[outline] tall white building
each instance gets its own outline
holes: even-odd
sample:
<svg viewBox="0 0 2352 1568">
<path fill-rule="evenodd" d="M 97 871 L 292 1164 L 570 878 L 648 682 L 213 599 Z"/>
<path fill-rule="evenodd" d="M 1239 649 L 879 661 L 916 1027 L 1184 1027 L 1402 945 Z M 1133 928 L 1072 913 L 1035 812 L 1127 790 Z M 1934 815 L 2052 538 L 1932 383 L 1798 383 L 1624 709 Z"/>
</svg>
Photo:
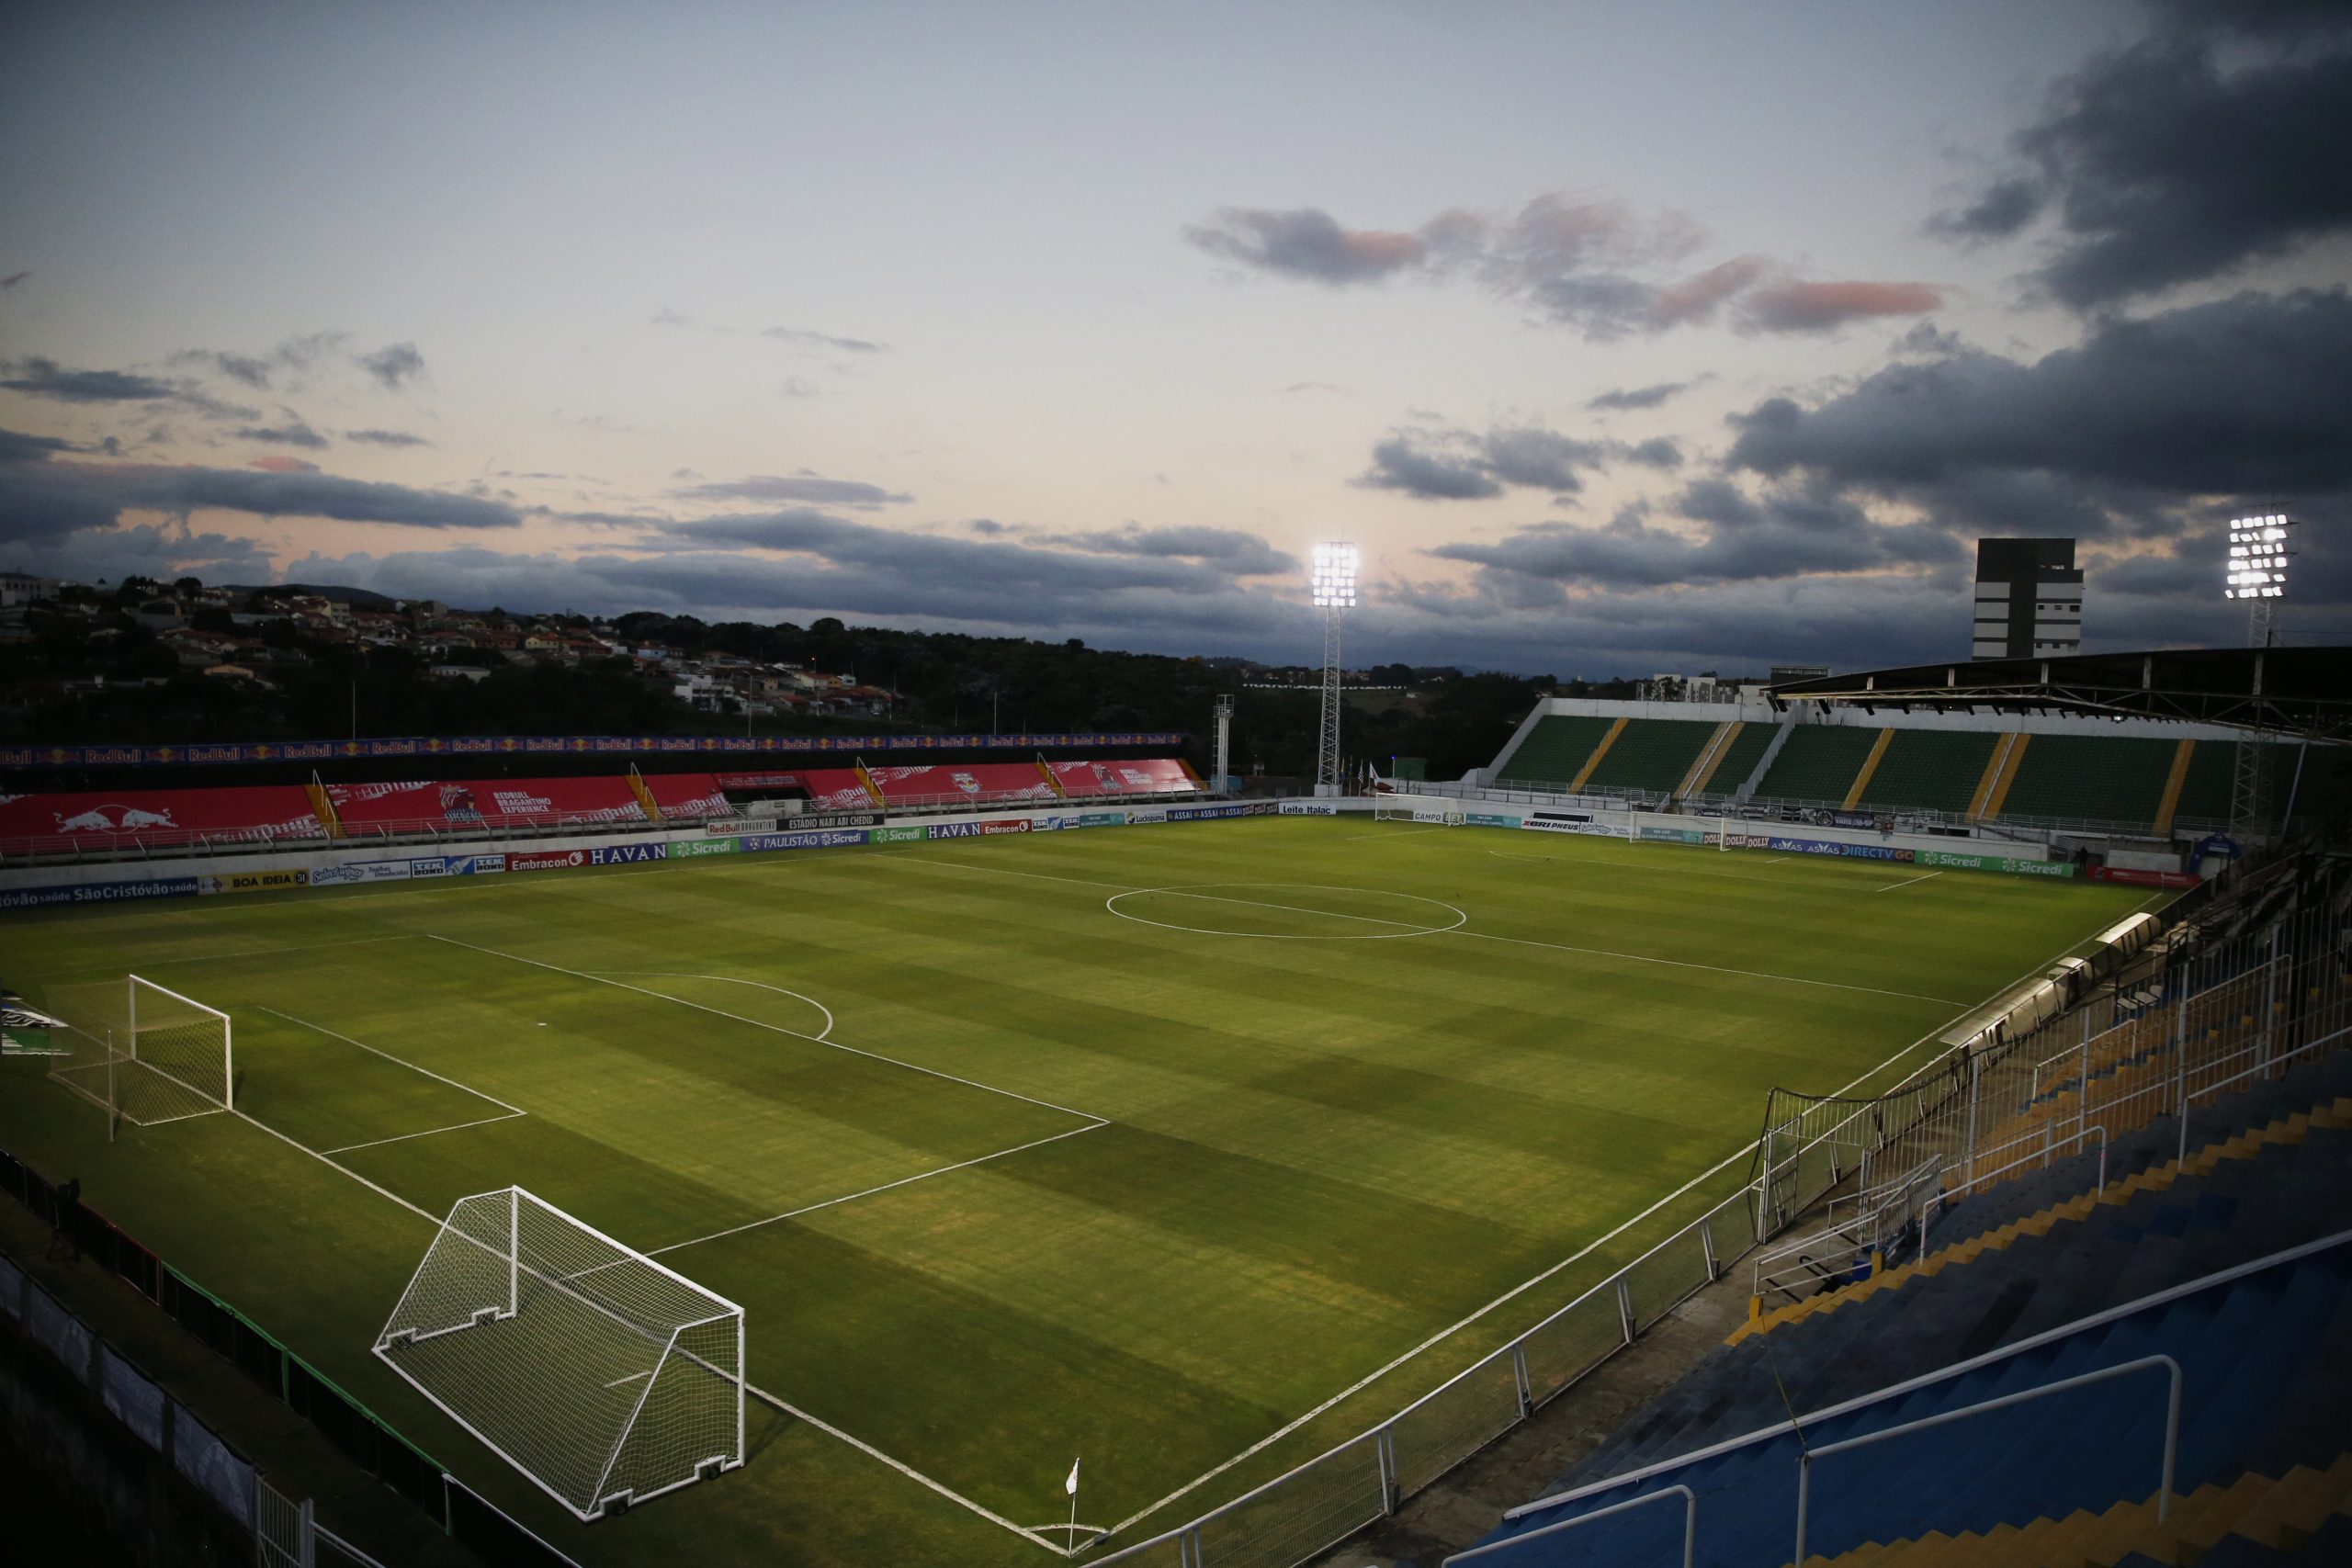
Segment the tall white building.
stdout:
<svg viewBox="0 0 2352 1568">
<path fill-rule="evenodd" d="M 2080 651 L 2084 573 L 2075 566 L 2074 538 L 1980 538 L 1974 595 L 1973 660 L 2071 655 Z"/>
</svg>

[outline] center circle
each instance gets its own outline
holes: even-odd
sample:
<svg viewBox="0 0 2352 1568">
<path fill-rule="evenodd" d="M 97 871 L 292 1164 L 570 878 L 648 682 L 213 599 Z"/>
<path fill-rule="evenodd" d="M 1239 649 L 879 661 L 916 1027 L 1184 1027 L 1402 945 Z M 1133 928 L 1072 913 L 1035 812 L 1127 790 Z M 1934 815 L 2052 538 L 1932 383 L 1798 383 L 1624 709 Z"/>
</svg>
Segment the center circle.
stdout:
<svg viewBox="0 0 2352 1568">
<path fill-rule="evenodd" d="M 1343 886 L 1269 883 L 1223 883 L 1178 886 L 1125 891 L 1105 900 L 1104 908 L 1114 915 L 1146 925 L 1201 934 L 1276 940 L 1383 940 L 1439 934 L 1466 924 L 1466 912 L 1436 899 L 1383 890 Z"/>
</svg>

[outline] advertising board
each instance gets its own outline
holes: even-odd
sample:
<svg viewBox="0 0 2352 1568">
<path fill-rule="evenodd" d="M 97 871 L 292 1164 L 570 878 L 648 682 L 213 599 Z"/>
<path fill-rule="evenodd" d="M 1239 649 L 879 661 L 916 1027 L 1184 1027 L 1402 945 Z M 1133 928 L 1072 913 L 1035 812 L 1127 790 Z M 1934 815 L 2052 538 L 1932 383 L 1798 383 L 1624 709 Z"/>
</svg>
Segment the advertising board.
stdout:
<svg viewBox="0 0 2352 1568">
<path fill-rule="evenodd" d="M 669 844 L 669 858 L 675 859 L 735 853 L 740 852 L 740 844 L 734 837 L 699 840 L 673 840 Z"/>
<path fill-rule="evenodd" d="M 90 884 L 0 891 L 0 908 L 11 908 L 120 902 L 152 898 L 196 896 L 199 891 L 199 880 L 193 876 L 176 878 Z"/>
<path fill-rule="evenodd" d="M 670 846 L 665 842 L 655 841 L 594 846 L 589 851 L 589 863 L 596 865 L 645 863 L 666 860 Z"/>
<path fill-rule="evenodd" d="M 408 880 L 412 874 L 412 862 L 407 859 L 387 861 L 335 863 L 315 867 L 311 874 L 311 886 L 319 886 Z"/>
<path fill-rule="evenodd" d="M 1336 802 L 1309 799 L 1283 799 L 1279 804 L 1279 814 L 1292 816 L 1337 817 L 1340 812 Z"/>
<path fill-rule="evenodd" d="M 505 858 L 506 869 L 511 872 L 524 872 L 573 868 L 589 863 L 586 850 L 543 852 L 509 852 Z"/>
<path fill-rule="evenodd" d="M 876 844 L 921 841 L 926 838 L 926 829 L 922 824 L 912 825 L 882 827 L 871 829 L 870 841 Z"/>
<path fill-rule="evenodd" d="M 864 844 L 869 840 L 868 831 L 864 829 L 827 829 L 819 831 L 746 835 L 741 841 L 744 852 L 764 852 Z"/>
<path fill-rule="evenodd" d="M 308 870 L 294 869 L 200 876 L 198 880 L 200 893 L 214 894 L 272 891 L 306 887 L 311 884 Z"/>
</svg>

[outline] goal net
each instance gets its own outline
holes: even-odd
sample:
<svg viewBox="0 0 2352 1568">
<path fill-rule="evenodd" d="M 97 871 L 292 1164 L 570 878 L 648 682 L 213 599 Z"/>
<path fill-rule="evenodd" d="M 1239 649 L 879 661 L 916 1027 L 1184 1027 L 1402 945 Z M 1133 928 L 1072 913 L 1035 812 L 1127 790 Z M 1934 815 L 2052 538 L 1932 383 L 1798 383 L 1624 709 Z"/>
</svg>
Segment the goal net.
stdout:
<svg viewBox="0 0 2352 1568">
<path fill-rule="evenodd" d="M 1458 801 L 1440 796 L 1391 795 L 1381 796 L 1374 804 L 1375 821 L 1416 822 L 1448 826 L 1463 826 L 1466 818 Z"/>
<path fill-rule="evenodd" d="M 453 1206 L 378 1339 L 374 1352 L 427 1397 L 584 1522 L 744 1462 L 743 1310 L 517 1187 L 462 1198 Z"/>
<path fill-rule="evenodd" d="M 66 1028 L 51 1032 L 51 1078 L 136 1125 L 152 1125 L 233 1109 L 233 1047 L 231 1018 L 224 1012 L 133 975 L 121 981 L 55 987 L 46 996 L 47 1010 Z"/>
</svg>

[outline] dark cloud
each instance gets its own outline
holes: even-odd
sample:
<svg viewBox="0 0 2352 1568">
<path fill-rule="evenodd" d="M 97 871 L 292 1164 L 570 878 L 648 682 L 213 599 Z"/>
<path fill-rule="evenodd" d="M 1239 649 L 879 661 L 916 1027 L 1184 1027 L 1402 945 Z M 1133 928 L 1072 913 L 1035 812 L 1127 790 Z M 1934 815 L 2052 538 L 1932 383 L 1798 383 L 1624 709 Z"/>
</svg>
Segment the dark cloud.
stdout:
<svg viewBox="0 0 2352 1568">
<path fill-rule="evenodd" d="M 1344 393 L 1344 389 L 1337 384 L 1317 381 L 1300 381 L 1292 383 L 1282 389 L 1284 393 L 1292 394 L 1310 392 Z"/>
<path fill-rule="evenodd" d="M 1582 473 L 1619 461 L 1662 468 L 1679 467 L 1683 456 L 1675 442 L 1660 437 L 1632 446 L 1619 441 L 1577 439 L 1535 425 L 1499 426 L 1481 434 L 1461 429 L 1428 428 L 1397 431 L 1374 446 L 1372 468 L 1353 481 L 1361 487 L 1394 491 L 1425 500 L 1474 500 L 1494 498 L 1511 487 L 1545 490 L 1566 496 L 1582 489 Z"/>
<path fill-rule="evenodd" d="M 965 525 L 973 532 L 987 536 L 999 536 L 1017 531 L 1011 526 L 992 519 L 981 518 L 968 521 Z"/>
<path fill-rule="evenodd" d="M 888 352 L 888 344 L 874 341 L 831 334 L 809 330 L 773 325 L 759 332 L 761 337 L 808 348 L 862 355 L 869 355 Z"/>
<path fill-rule="evenodd" d="M 1212 254 L 1261 270 L 1334 286 L 1375 282 L 1424 265 L 1431 255 L 1429 241 L 1420 234 L 1344 228 L 1328 213 L 1313 207 L 1284 210 L 1234 208 L 1221 209 L 1210 222 L 1185 228 L 1184 239 Z"/>
<path fill-rule="evenodd" d="M 1730 465 L 1777 476 L 1800 468 L 1842 481 L 1897 491 L 1985 472 L 2019 471 L 2183 495 L 2296 493 L 2352 488 L 2352 299 L 2341 289 L 2276 296 L 2250 295 L 2100 327 L 2080 344 L 2026 364 L 1974 350 L 1889 367 L 1810 410 L 1786 398 L 1770 400 L 1739 418 Z"/>
<path fill-rule="evenodd" d="M 1237 577 L 1280 575 L 1301 576 L 1305 569 L 1295 556 L 1275 549 L 1261 536 L 1239 530 L 1203 525 L 1167 525 L 1147 528 L 1130 524 L 1124 529 L 1039 536 L 1042 543 L 1071 546 L 1091 551 L 1163 558 L 1186 558 L 1203 561 Z"/>
<path fill-rule="evenodd" d="M 413 343 L 399 343 L 372 353 L 357 355 L 356 362 L 386 389 L 397 390 L 424 373 L 424 360 Z"/>
<path fill-rule="evenodd" d="M 2099 57 L 2058 83 L 2043 113 L 2012 139 L 2018 167 L 1999 176 L 1968 205 L 1933 220 L 1933 227 L 1968 241 L 2016 234 L 2045 209 L 2056 217 L 2054 252 L 2034 276 L 2054 298 L 2079 308 L 2096 307 L 2223 275 L 2352 228 L 2352 52 L 2343 36 L 2313 49 L 2300 35 L 2323 28 L 2352 33 L 2352 6 L 2198 0 L 2163 7 L 2164 31 L 2135 47 Z M 2268 35 L 2279 47 L 2254 51 L 2218 33 Z"/>
<path fill-rule="evenodd" d="M 23 270 L 0 278 L 0 291 L 4 291 L 13 289 L 28 281 L 34 275 L 28 270 Z"/>
<path fill-rule="evenodd" d="M 1951 238 L 1970 243 L 2006 239 L 2018 233 L 2042 213 L 2047 196 L 2038 182 L 2030 178 L 2013 176 L 1994 181 L 1965 207 L 1938 214 L 1930 220 L 1929 229 Z"/>
<path fill-rule="evenodd" d="M 291 417 L 290 412 L 287 423 L 277 426 L 241 428 L 233 433 L 237 438 L 266 444 L 295 446 L 309 449 L 322 449 L 331 445 L 327 439 L 298 417 Z"/>
<path fill-rule="evenodd" d="M 72 450 L 72 443 L 60 439 L 0 429 L 0 467 L 45 461 L 53 453 Z"/>
<path fill-rule="evenodd" d="M 1615 389 L 1590 399 L 1585 406 L 1593 411 L 1628 411 L 1654 409 L 1659 407 L 1694 384 L 1687 381 L 1659 383 L 1634 389 Z"/>
<path fill-rule="evenodd" d="M 199 509 L 220 509 L 269 516 L 311 517 L 432 529 L 495 529 L 519 525 L 523 513 L 503 501 L 328 476 L 296 458 L 294 471 L 218 468 L 194 466 L 104 465 L 58 460 L 53 455 L 63 448 L 40 437 L 0 435 L 0 542 L 52 539 L 79 531 L 111 527 L 125 512 L 155 512 L 184 519 Z"/>
<path fill-rule="evenodd" d="M 345 440 L 388 447 L 409 447 L 429 446 L 433 444 L 425 438 L 403 432 L 379 429 L 345 430 L 343 434 Z"/>
<path fill-rule="evenodd" d="M 329 354 L 339 349 L 348 335 L 337 331 L 325 331 L 287 338 L 263 355 L 203 349 L 186 351 L 173 355 L 174 363 L 200 366 L 217 374 L 256 389 L 269 389 L 277 372 L 306 370 Z"/>
<path fill-rule="evenodd" d="M 1943 304 L 1945 290 L 1928 284 L 1858 281 L 1819 282 L 1783 278 L 1751 290 L 1740 303 L 1740 325 L 1745 331 L 1788 333 L 1827 333 L 1857 321 L 1894 315 L 1914 316 L 1934 310 Z"/>
<path fill-rule="evenodd" d="M 1561 594 L 1568 588 L 1608 589 L 1798 578 L 1949 566 L 1963 559 L 1962 548 L 1949 534 L 1928 525 L 1876 524 L 1861 507 L 1843 497 L 1781 487 L 1753 497 L 1726 480 L 1710 479 L 1688 486 L 1673 507 L 1696 531 L 1653 526 L 1642 508 L 1628 508 L 1600 527 L 1546 523 L 1522 527 L 1497 544 L 1455 543 L 1429 550 L 1437 558 L 1476 565 L 1487 573 L 1546 584 Z M 1531 592 L 1525 581 L 1495 585 L 1508 600 L 1522 603 Z"/>
<path fill-rule="evenodd" d="M 1798 281 L 1763 256 L 1741 255 L 1686 273 L 1683 268 L 1705 236 L 1689 218 L 1669 212 L 1645 218 L 1622 201 L 1578 199 L 1553 193 L 1537 197 L 1506 218 L 1449 209 L 1411 231 L 1348 229 L 1321 209 L 1228 209 L 1183 232 L 1192 244 L 1261 272 L 1340 287 L 1408 276 L 1472 276 L 1495 297 L 1532 307 L 1544 319 L 1600 341 L 1707 322 L 1736 299 L 1749 297 L 1739 321 L 1743 331 L 1818 333 L 1868 316 L 1920 312 L 1939 303 L 1941 291 L 1921 284 Z"/>
<path fill-rule="evenodd" d="M 1502 485 L 1483 471 L 1475 455 L 1434 452 L 1410 435 L 1396 435 L 1378 443 L 1373 450 L 1373 468 L 1354 482 L 1364 487 L 1396 491 L 1424 500 L 1468 500 L 1491 498 L 1502 494 Z"/>
<path fill-rule="evenodd" d="M 178 397 L 181 389 L 172 383 L 146 376 L 112 370 L 81 370 L 65 368 L 53 360 L 40 356 L 30 356 L 0 367 L 9 374 L 0 380 L 0 388 L 60 401 L 88 403 L 156 400 Z"/>
<path fill-rule="evenodd" d="M 819 505 L 843 505 L 860 508 L 872 508 L 910 501 L 912 496 L 867 483 L 827 479 L 804 470 L 790 476 L 753 475 L 738 480 L 704 482 L 677 489 L 671 493 L 684 499 L 808 502 Z"/>
</svg>

